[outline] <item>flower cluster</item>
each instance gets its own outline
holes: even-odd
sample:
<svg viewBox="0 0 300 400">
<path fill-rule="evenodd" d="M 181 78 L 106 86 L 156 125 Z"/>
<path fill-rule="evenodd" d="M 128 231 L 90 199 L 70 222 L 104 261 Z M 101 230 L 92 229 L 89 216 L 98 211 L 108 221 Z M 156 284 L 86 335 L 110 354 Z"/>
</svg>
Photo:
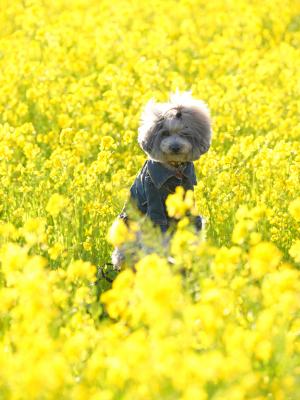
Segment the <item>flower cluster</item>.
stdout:
<svg viewBox="0 0 300 400">
<path fill-rule="evenodd" d="M 300 398 L 299 370 L 300 238 L 300 166 L 299 83 L 300 9 L 297 1 L 199 0 L 132 1 L 84 0 L 0 0 L 0 124 L 0 398 L 5 400 L 40 399 L 101 399 L 264 400 L 296 400 Z M 147 221 L 137 219 L 127 226 L 123 221 L 113 222 L 128 197 L 128 189 L 146 159 L 136 140 L 142 106 L 152 97 L 162 102 L 177 89 L 192 90 L 194 97 L 207 101 L 213 120 L 213 139 L 211 149 L 195 163 L 198 184 L 193 195 L 179 190 L 167 200 L 169 216 L 179 222 L 171 237 L 163 237 Z M 129 243 L 134 252 L 136 240 L 141 240 L 138 257 L 126 259 L 128 268 L 118 274 L 108 266 L 112 247 Z M 192 216 L 202 214 L 206 221 L 206 239 L 191 226 Z"/>
</svg>

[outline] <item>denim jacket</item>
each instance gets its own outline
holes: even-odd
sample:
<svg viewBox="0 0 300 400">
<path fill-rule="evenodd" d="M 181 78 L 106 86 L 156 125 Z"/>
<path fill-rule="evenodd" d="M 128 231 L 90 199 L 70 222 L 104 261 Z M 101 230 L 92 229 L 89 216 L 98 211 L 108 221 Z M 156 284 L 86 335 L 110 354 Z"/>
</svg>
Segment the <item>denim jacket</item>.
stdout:
<svg viewBox="0 0 300 400">
<path fill-rule="evenodd" d="M 181 186 L 186 190 L 193 190 L 193 187 L 197 184 L 193 162 L 183 163 L 181 168 L 173 171 L 169 169 L 161 163 L 151 160 L 147 160 L 130 189 L 131 198 L 136 204 L 140 211 L 150 217 L 154 224 L 159 225 L 162 231 L 164 232 L 169 228 L 170 219 L 167 214 L 165 202 L 168 195 L 175 192 L 176 186 Z"/>
</svg>

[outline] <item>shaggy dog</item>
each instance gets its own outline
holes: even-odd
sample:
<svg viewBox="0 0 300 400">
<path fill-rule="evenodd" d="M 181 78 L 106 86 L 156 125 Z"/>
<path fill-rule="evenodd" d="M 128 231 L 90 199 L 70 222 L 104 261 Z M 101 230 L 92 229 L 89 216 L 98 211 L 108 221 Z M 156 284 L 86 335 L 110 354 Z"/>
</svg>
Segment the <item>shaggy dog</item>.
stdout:
<svg viewBox="0 0 300 400">
<path fill-rule="evenodd" d="M 130 189 L 130 197 L 131 203 L 135 204 L 140 212 L 148 216 L 154 224 L 159 226 L 162 232 L 166 232 L 172 219 L 167 214 L 165 201 L 168 195 L 175 192 L 176 186 L 181 186 L 186 190 L 192 190 L 197 183 L 195 174 L 193 161 L 197 160 L 200 156 L 208 151 L 211 143 L 211 125 L 209 109 L 203 101 L 194 99 L 189 92 L 177 93 L 170 96 L 170 101 L 166 103 L 156 103 L 153 99 L 148 102 L 142 114 L 140 126 L 138 132 L 138 142 L 144 152 L 149 156 Z M 113 254 L 112 260 L 115 267 L 119 268 L 124 258 L 122 249 L 116 249 Z M 128 223 L 127 208 L 126 204 L 120 216 Z M 198 230 L 202 229 L 202 220 L 200 216 L 194 221 Z"/>
</svg>

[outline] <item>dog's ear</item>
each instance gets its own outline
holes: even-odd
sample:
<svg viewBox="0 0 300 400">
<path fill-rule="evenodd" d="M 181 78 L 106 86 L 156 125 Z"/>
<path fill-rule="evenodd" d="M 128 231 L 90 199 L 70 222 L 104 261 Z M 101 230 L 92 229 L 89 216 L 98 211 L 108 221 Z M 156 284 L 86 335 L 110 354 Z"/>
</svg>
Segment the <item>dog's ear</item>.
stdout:
<svg viewBox="0 0 300 400">
<path fill-rule="evenodd" d="M 196 100 L 191 107 L 191 111 L 195 120 L 192 123 L 196 132 L 198 133 L 197 137 L 197 141 L 199 144 L 199 149 L 201 155 L 205 153 L 209 150 L 211 143 L 212 137 L 212 133 L 210 113 L 208 106 L 204 102 L 200 100 Z"/>
<path fill-rule="evenodd" d="M 155 121 L 161 118 L 162 115 L 161 104 L 156 102 L 154 98 L 153 98 L 148 101 L 143 110 L 141 117 L 141 124 L 143 124 Z"/>
<path fill-rule="evenodd" d="M 145 106 L 141 116 L 139 129 L 138 130 L 138 141 L 142 149 L 146 152 L 151 151 L 155 133 L 159 127 L 160 121 L 162 120 L 164 112 L 167 108 L 167 104 L 163 103 L 158 103 L 152 98 Z"/>
</svg>

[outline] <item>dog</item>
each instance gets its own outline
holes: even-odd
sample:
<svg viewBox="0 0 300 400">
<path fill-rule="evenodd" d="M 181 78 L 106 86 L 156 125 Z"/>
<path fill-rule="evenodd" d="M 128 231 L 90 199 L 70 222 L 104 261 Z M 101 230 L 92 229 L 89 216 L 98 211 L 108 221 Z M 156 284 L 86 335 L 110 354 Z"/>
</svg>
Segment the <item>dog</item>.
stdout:
<svg viewBox="0 0 300 400">
<path fill-rule="evenodd" d="M 204 101 L 194 99 L 190 92 L 177 92 L 171 95 L 168 103 L 157 103 L 153 98 L 147 103 L 141 117 L 140 126 L 138 130 L 138 142 L 143 151 L 147 154 L 148 158 L 130 189 L 130 201 L 142 214 L 147 216 L 163 233 L 167 232 L 172 220 L 167 214 L 166 205 L 167 196 L 175 192 L 177 186 L 182 186 L 185 191 L 192 190 L 197 183 L 193 161 L 197 160 L 210 149 L 212 134 L 210 112 L 208 107 Z M 112 262 L 115 268 L 119 270 L 124 260 L 124 250 L 116 248 L 112 256 Z M 128 215 L 128 206 L 126 205 L 119 216 L 128 225 L 130 219 Z M 199 215 L 194 221 L 198 231 L 203 228 L 203 218 Z"/>
</svg>

